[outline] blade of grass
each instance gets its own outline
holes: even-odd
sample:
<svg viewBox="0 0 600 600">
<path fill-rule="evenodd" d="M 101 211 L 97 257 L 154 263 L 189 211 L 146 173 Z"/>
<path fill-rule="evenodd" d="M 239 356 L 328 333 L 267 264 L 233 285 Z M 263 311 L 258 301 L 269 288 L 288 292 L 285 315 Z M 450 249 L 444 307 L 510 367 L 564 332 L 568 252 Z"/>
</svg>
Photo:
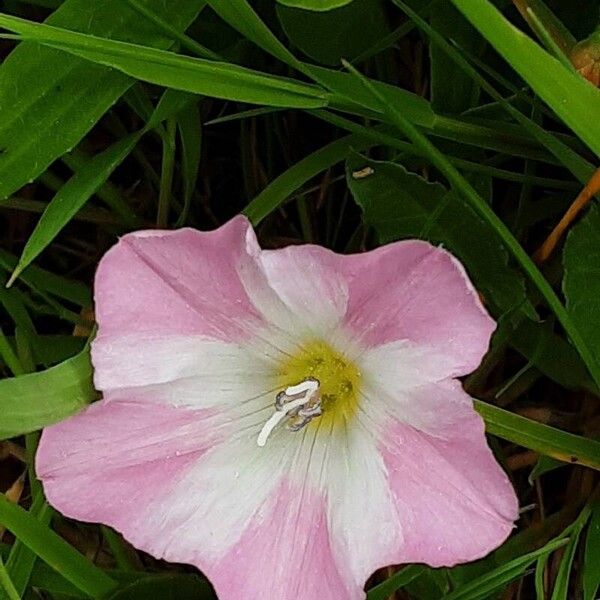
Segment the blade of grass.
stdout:
<svg viewBox="0 0 600 600">
<path fill-rule="evenodd" d="M 549 283 L 503 222 L 443 154 L 392 105 L 351 65 L 345 61 L 345 66 L 371 93 L 381 104 L 382 108 L 396 126 L 431 162 L 447 178 L 455 192 L 461 195 L 483 219 L 489 223 L 510 252 L 539 291 L 564 328 L 583 360 L 596 384 L 600 387 L 600 368 L 584 339 L 560 300 Z"/>
<path fill-rule="evenodd" d="M 20 600 L 21 598 L 12 581 L 6 569 L 3 561 L 0 556 L 0 584 L 6 595 L 10 600 Z"/>
<path fill-rule="evenodd" d="M 485 0 L 475 3 L 470 0 L 452 0 L 453 3 L 511 66 L 575 133 L 600 157 L 600 91 L 555 59 L 530 38 L 511 24 L 489 0 Z"/>
<path fill-rule="evenodd" d="M 381 583 L 368 590 L 367 595 L 367 600 L 386 600 L 392 596 L 397 591 L 421 575 L 425 571 L 425 567 L 421 565 L 410 565 L 405 567 Z"/>
<path fill-rule="evenodd" d="M 475 399 L 474 404 L 475 408 L 485 421 L 488 433 L 564 462 L 571 464 L 581 464 L 600 471 L 600 442 L 556 429 L 481 401 Z"/>
<path fill-rule="evenodd" d="M 0 413 L 2 417 L 0 424 L 0 439 L 6 439 L 36 430 L 65 418 L 79 411 L 89 403 L 95 394 L 92 382 L 92 369 L 87 348 L 78 355 L 44 371 L 3 379 L 0 383 Z M 4 337 L 0 335 L 0 349 L 4 350 Z"/>
<path fill-rule="evenodd" d="M 82 555 L 69 544 L 55 533 L 45 527 L 23 509 L 9 501 L 4 494 L 0 494 L 0 522 L 41 558 L 73 584 L 93 598 L 99 600 L 113 591 L 118 586 L 116 582 Z"/>
<path fill-rule="evenodd" d="M 78 33 L 0 14 L 0 27 L 16 32 L 21 38 L 59 49 L 94 62 L 117 69 L 132 77 L 162 86 L 207 96 L 251 103 L 292 108 L 315 108 L 328 105 L 327 93 L 314 86 L 292 80 L 265 74 L 235 65 L 190 57 L 152 48 Z"/>
</svg>

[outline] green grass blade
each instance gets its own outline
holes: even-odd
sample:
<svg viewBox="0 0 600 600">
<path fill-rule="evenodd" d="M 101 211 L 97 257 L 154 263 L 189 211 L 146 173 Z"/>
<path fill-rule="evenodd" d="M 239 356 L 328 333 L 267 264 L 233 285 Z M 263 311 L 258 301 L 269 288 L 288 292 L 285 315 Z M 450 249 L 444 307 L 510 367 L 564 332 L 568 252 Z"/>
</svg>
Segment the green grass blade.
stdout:
<svg viewBox="0 0 600 600">
<path fill-rule="evenodd" d="M 572 525 L 569 531 L 568 543 L 565 549 L 556 578 L 552 595 L 550 600 L 568 600 L 569 584 L 573 562 L 581 533 L 587 522 L 591 514 L 591 509 L 589 505 L 584 507 L 577 520 Z"/>
<path fill-rule="evenodd" d="M 253 224 L 256 225 L 269 214 L 278 207 L 291 195 L 316 175 L 337 163 L 344 160 L 351 148 L 360 150 L 373 146 L 374 142 L 363 139 L 358 136 L 350 135 L 335 141 L 310 154 L 277 177 L 250 202 L 243 211 Z"/>
<path fill-rule="evenodd" d="M 20 600 L 21 598 L 8 573 L 3 561 L 0 556 L 0 593 L 3 589 L 6 596 L 9 600 Z"/>
<path fill-rule="evenodd" d="M 421 565 L 410 565 L 402 569 L 390 577 L 386 580 L 370 589 L 367 593 L 367 600 L 386 600 L 398 590 L 405 586 L 424 572 L 425 567 Z"/>
<path fill-rule="evenodd" d="M 485 421 L 488 433 L 564 462 L 572 464 L 581 464 L 600 471 L 600 442 L 592 439 L 586 438 L 562 431 L 553 427 L 545 425 L 476 399 L 475 408 Z"/>
<path fill-rule="evenodd" d="M 481 0 L 475 4 L 472 0 L 451 0 L 454 4 L 500 54 L 571 129 L 600 157 L 600 91 L 555 59 L 530 38 L 511 24 L 489 0 Z"/>
<path fill-rule="evenodd" d="M 0 383 L 0 413 L 2 417 L 0 424 L 0 439 L 5 439 L 33 431 L 61 420 L 81 410 L 94 398 L 95 393 L 92 383 L 92 368 L 89 355 L 90 350 L 86 349 L 78 355 L 44 371 L 3 379 Z"/>
<path fill-rule="evenodd" d="M 268 75 L 239 66 L 180 55 L 162 50 L 82 34 L 27 21 L 6 15 L 0 15 L 0 26 L 19 34 L 22 38 L 56 48 L 105 66 L 111 67 L 137 79 L 166 87 L 217 98 L 274 106 L 293 108 L 317 108 L 328 104 L 327 93 L 314 86 L 279 77 Z"/>
<path fill-rule="evenodd" d="M 449 594 L 443 596 L 443 600 L 478 600 L 489 597 L 494 591 L 498 590 L 524 573 L 528 567 L 540 557 L 548 554 L 565 545 L 568 541 L 559 539 L 551 542 L 539 549 L 512 560 L 458 588 Z"/>
<path fill-rule="evenodd" d="M 20 274 L 54 239 L 63 228 L 85 204 L 131 152 L 139 139 L 139 134 L 133 134 L 120 140 L 90 160 L 85 167 L 80 169 L 60 190 L 48 205 L 27 242 L 17 265 L 7 284 L 9 287 Z"/>
<path fill-rule="evenodd" d="M 596 502 L 592 507 L 592 515 L 587 531 L 583 569 L 583 600 L 594 600 L 596 593 L 600 586 L 600 570 L 598 567 L 600 564 L 600 503 Z"/>
<path fill-rule="evenodd" d="M 80 589 L 93 598 L 99 600 L 113 591 L 117 587 L 117 583 L 82 555 L 63 539 L 49 529 L 45 527 L 23 509 L 9 501 L 4 494 L 0 494 L 0 522 L 43 560 Z"/>
<path fill-rule="evenodd" d="M 0 68 L 0 107 L 2 114 L 0 131 L 0 198 L 6 197 L 42 173 L 52 162 L 75 146 L 100 118 L 132 84 L 133 80 L 117 71 L 105 68 L 55 50 L 30 44 L 20 44 L 4 61 Z M 104 0 L 99 3 L 86 0 L 66 0 L 47 22 L 55 26 L 167 49 L 172 43 L 172 39 L 161 34 L 154 25 L 142 18 L 122 0 Z M 167 3 L 157 3 L 152 0 L 143 0 L 144 5 L 152 5 L 159 16 L 166 18 L 178 30 L 183 31 L 196 16 L 201 3 L 187 0 L 171 0 Z"/>
</svg>

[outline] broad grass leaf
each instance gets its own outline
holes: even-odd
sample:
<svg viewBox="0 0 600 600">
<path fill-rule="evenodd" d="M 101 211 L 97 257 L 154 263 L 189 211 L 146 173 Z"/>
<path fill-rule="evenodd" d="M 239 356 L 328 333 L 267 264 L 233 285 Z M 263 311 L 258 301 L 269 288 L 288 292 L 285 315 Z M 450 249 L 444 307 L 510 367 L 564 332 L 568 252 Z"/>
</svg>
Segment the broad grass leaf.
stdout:
<svg viewBox="0 0 600 600">
<path fill-rule="evenodd" d="M 83 409 L 95 396 L 92 380 L 92 368 L 87 347 L 79 354 L 47 370 L 4 379 L 0 381 L 0 439 L 6 439 L 40 429 L 47 425 L 57 422 Z"/>
<path fill-rule="evenodd" d="M 457 7 L 499 53 L 564 122 L 568 126 L 600 157 L 600 91 L 594 87 L 575 72 L 566 67 L 525 34 L 510 23 L 489 0 L 481 0 L 477 3 L 470 0 L 452 0 L 453 4 Z"/>
<path fill-rule="evenodd" d="M 6 15 L 0 15 L 0 25 L 31 41 L 59 49 L 98 64 L 113 68 L 137 79 L 172 89 L 224 99 L 252 103 L 293 108 L 318 108 L 328 105 L 328 94 L 320 88 L 286 78 L 273 76 L 232 64 L 186 56 L 140 45 L 121 42 L 100 37 L 91 36 L 11 17 Z"/>
<path fill-rule="evenodd" d="M 103 599 L 117 587 L 117 582 L 108 575 L 57 534 L 38 521 L 35 517 L 19 506 L 9 501 L 4 494 L 0 494 L 0 522 L 29 548 L 73 584 L 95 600 Z"/>
<path fill-rule="evenodd" d="M 0 124 L 0 197 L 6 197 L 39 175 L 56 159 L 74 147 L 102 116 L 132 84 L 133 80 L 122 73 L 89 62 L 48 47 L 24 43 L 18 46 L 5 60 L 0 68 L 0 110 L 2 117 Z M 122 0 L 104 0 L 99 3 L 86 0 L 67 0 L 46 21 L 53 26 L 164 48 L 172 45 L 172 40 L 163 36 L 153 25 L 142 18 Z M 157 3 L 150 0 L 143 0 L 179 30 L 184 30 L 202 8 L 203 3 L 190 0 L 171 0 L 167 3 Z"/>
</svg>

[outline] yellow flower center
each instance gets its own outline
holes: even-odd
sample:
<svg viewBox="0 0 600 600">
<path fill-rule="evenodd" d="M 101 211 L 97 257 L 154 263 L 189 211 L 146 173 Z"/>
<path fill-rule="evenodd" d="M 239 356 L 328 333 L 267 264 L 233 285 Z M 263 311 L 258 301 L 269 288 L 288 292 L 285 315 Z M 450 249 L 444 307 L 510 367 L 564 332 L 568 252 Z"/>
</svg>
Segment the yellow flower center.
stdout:
<svg viewBox="0 0 600 600">
<path fill-rule="evenodd" d="M 361 374 L 357 366 L 325 342 L 321 340 L 311 340 L 301 346 L 299 351 L 280 365 L 279 374 L 279 379 L 282 389 L 299 383 L 309 378 L 317 379 L 320 385 L 319 391 L 321 399 L 322 415 L 312 421 L 309 425 L 332 429 L 337 426 L 341 426 L 353 417 L 358 409 L 358 397 L 361 380 Z"/>
</svg>

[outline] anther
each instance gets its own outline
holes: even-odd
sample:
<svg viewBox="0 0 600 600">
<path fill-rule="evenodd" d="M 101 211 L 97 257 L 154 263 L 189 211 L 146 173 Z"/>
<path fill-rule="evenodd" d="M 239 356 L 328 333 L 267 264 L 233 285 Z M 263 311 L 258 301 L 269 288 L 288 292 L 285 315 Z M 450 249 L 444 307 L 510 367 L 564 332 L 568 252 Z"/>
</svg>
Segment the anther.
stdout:
<svg viewBox="0 0 600 600">
<path fill-rule="evenodd" d="M 296 420 L 288 428 L 292 431 L 296 431 L 302 428 L 313 418 L 321 414 L 321 404 L 319 394 L 320 382 L 313 378 L 307 378 L 299 384 L 287 387 L 284 391 L 278 393 L 275 400 L 275 411 L 263 426 L 259 434 L 257 441 L 258 446 L 263 447 L 272 431 L 285 417 L 292 417 Z"/>
</svg>

